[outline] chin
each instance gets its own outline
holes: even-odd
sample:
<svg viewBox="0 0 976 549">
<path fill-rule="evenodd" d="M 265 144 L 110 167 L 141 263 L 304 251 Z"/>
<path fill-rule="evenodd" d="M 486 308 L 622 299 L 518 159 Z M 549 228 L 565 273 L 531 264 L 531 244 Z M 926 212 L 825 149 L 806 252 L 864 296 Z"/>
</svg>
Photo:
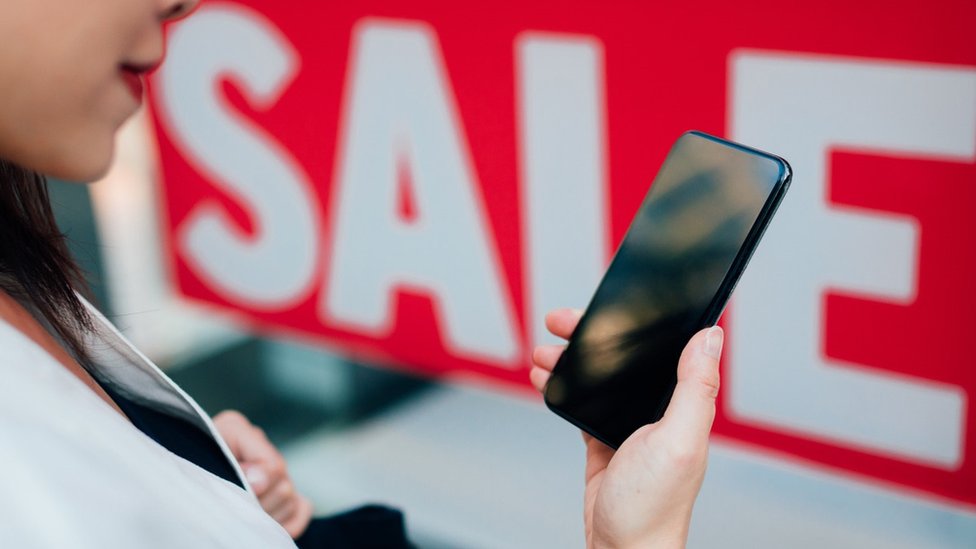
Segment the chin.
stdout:
<svg viewBox="0 0 976 549">
<path fill-rule="evenodd" d="M 48 165 L 40 167 L 38 171 L 50 177 L 69 182 L 88 183 L 96 181 L 105 176 L 111 166 L 114 150 L 114 142 L 107 147 L 79 147 L 72 150 L 67 154 L 58 156 L 57 161 L 47 163 Z"/>
</svg>

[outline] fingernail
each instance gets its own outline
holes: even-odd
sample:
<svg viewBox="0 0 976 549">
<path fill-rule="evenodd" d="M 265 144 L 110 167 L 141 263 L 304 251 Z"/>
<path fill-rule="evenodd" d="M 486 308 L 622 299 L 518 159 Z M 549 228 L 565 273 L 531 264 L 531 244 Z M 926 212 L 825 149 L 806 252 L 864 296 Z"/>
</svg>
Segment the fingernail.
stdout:
<svg viewBox="0 0 976 549">
<path fill-rule="evenodd" d="M 718 359 L 720 358 L 724 340 L 724 333 L 721 327 L 715 326 L 707 330 L 704 348 L 705 354 L 713 358 Z"/>
<path fill-rule="evenodd" d="M 263 470 L 259 467 L 254 466 L 245 469 L 245 477 L 253 489 L 257 490 L 265 485 L 267 481 L 267 476 Z"/>
</svg>

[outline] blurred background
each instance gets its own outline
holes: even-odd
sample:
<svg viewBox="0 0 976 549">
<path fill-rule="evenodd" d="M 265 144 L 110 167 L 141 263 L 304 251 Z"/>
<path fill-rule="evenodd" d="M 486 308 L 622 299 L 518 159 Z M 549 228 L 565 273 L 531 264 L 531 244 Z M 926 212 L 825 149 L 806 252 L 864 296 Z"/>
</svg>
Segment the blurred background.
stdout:
<svg viewBox="0 0 976 549">
<path fill-rule="evenodd" d="M 674 138 L 687 129 L 704 130 L 780 154 L 794 165 L 794 185 L 722 320 L 729 334 L 709 470 L 693 520 L 690 547 L 973 547 L 976 539 L 976 372 L 970 323 L 976 275 L 976 9 L 971 2 L 820 3 L 797 7 L 769 1 L 699 3 L 686 7 L 645 2 L 503 2 L 489 10 L 456 3 L 385 1 L 336 3 L 205 0 L 196 16 L 170 27 L 169 59 L 151 82 L 148 107 L 123 129 L 113 170 L 91 188 L 51 182 L 56 214 L 89 278 L 96 302 L 123 331 L 212 414 L 231 407 L 243 411 L 284 450 L 298 484 L 323 514 L 374 501 L 402 507 L 413 539 L 423 548 L 580 548 L 583 454 L 578 432 L 549 412 L 527 384 L 528 358 L 533 344 L 550 341 L 540 328 L 544 311 L 559 306 L 584 307 Z"/>
</svg>

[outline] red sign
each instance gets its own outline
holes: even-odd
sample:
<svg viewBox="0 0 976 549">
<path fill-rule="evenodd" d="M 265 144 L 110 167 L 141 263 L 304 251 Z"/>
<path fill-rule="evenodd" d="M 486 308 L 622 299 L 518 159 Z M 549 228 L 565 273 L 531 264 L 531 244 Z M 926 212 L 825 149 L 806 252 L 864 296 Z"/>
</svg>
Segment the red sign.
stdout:
<svg viewBox="0 0 976 549">
<path fill-rule="evenodd" d="M 168 244 L 176 285 L 186 297 L 242 313 L 259 327 L 313 336 L 350 354 L 435 375 L 470 375 L 525 387 L 530 347 L 546 339 L 540 322 L 545 311 L 556 306 L 584 306 L 672 141 L 686 129 L 699 129 L 768 149 L 790 159 L 796 173 L 792 190 L 724 317 L 729 334 L 717 432 L 753 445 L 967 504 L 976 504 L 976 361 L 972 358 L 976 233 L 976 5 L 962 0 L 938 5 L 898 2 L 872 8 L 834 0 L 804 7 L 757 1 L 745 3 L 518 2 L 479 7 L 453 2 L 288 3 L 252 0 L 205 3 L 195 16 L 170 28 L 170 54 L 150 89 L 165 181 Z"/>
</svg>

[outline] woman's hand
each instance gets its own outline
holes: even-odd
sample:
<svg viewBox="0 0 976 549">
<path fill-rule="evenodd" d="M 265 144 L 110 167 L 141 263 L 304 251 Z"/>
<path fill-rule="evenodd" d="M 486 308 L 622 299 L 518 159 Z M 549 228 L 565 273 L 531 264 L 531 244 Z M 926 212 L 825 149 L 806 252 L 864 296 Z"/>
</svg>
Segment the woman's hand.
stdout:
<svg viewBox="0 0 976 549">
<path fill-rule="evenodd" d="M 214 424 L 243 470 L 263 509 L 285 529 L 295 539 L 304 532 L 312 518 L 312 507 L 310 502 L 297 492 L 289 476 L 284 458 L 267 438 L 262 430 L 250 423 L 246 417 L 237 411 L 224 411 L 213 418 Z"/>
<path fill-rule="evenodd" d="M 681 355 L 678 366 L 678 382 L 665 415 L 659 422 L 644 426 L 629 437 L 616 452 L 584 432 L 586 452 L 584 515 L 587 544 L 589 548 L 606 547 L 684 547 L 693 505 L 702 484 L 706 466 L 709 434 L 715 413 L 715 401 L 719 387 L 719 361 L 723 340 L 722 328 L 714 327 L 700 332 L 691 339 Z M 534 351 L 530 379 L 538 390 L 543 389 L 551 371 L 563 349 L 562 345 L 538 346 Z M 546 327 L 558 337 L 569 338 L 582 313 L 570 309 L 559 309 L 546 316 Z"/>
</svg>

